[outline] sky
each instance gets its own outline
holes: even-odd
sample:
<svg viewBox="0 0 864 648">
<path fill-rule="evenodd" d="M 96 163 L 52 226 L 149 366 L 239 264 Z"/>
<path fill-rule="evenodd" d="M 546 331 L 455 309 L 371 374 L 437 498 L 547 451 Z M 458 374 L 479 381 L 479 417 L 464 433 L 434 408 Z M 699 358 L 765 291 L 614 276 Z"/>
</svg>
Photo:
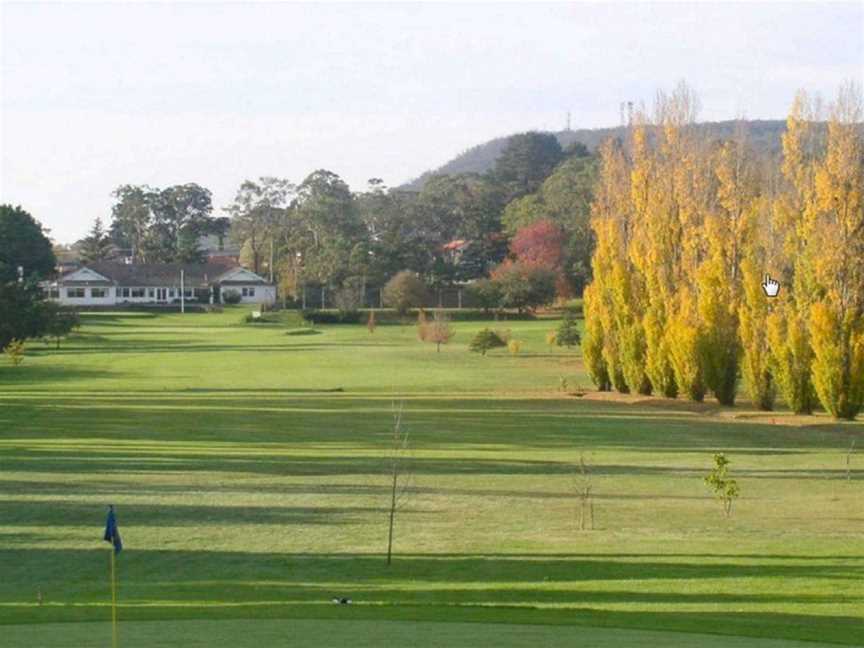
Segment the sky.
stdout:
<svg viewBox="0 0 864 648">
<path fill-rule="evenodd" d="M 528 130 L 562 130 L 569 110 L 573 129 L 618 125 L 621 101 L 650 102 L 658 89 L 669 89 L 684 78 L 700 95 L 702 120 L 783 118 L 798 88 L 831 98 L 843 81 L 864 79 L 864 3 L 644 3 L 478 4 L 20 3 L 0 2 L 0 203 L 21 204 L 65 244 L 84 237 L 97 215 L 110 222 L 113 189 L 124 183 L 158 186 L 195 182 L 213 191 L 214 215 L 221 215 L 244 179 L 278 175 L 298 184 L 311 172 L 322 167 L 340 174 L 355 191 L 364 189 L 367 179 L 378 176 L 394 187 L 490 138 Z"/>
</svg>

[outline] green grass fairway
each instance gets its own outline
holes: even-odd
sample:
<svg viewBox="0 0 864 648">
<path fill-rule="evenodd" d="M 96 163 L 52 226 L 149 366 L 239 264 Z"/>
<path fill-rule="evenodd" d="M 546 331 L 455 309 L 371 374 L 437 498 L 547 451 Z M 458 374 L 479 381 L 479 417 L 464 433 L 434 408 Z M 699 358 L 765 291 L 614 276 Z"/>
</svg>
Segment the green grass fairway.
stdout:
<svg viewBox="0 0 864 648">
<path fill-rule="evenodd" d="M 593 648 L 619 648 L 624 645 L 645 648 L 796 648 L 820 648 L 831 644 L 737 637 L 570 626 L 545 626 L 501 624 L 412 622 L 401 621 L 352 621 L 334 620 L 324 623 L 314 620 L 238 620 L 227 621 L 168 621 L 126 622 L 122 627 L 121 645 L 125 648 L 151 648 L 155 646 L 176 645 L 188 648 L 235 648 L 239 646 L 290 646 L 294 648 L 316 648 L 320 646 L 350 646 L 354 648 L 380 648 L 384 646 L 410 646 L 420 648 L 476 648 L 481 645 L 508 648 L 528 646 L 589 646 Z M 37 646 L 41 648 L 103 648 L 111 632 L 111 624 L 86 622 L 65 625 L 61 634 L 54 625 L 5 626 L 4 633 L 5 645 Z"/>
<path fill-rule="evenodd" d="M 456 339 L 441 351 L 418 341 L 413 326 L 382 326 L 371 336 L 363 326 L 320 326 L 315 334 L 293 335 L 292 323 L 243 325 L 239 308 L 218 315 L 87 314 L 81 332 L 59 350 L 34 342 L 21 368 L 0 363 L 0 618 L 1 646 L 109 646 L 109 548 L 101 539 L 106 504 L 115 503 L 126 549 L 119 558 L 123 646 L 248 646 L 293 645 L 539 646 L 546 645 L 780 648 L 800 641 L 864 646 L 864 423 L 835 423 L 825 416 L 803 417 L 657 399 L 567 394 L 558 389 L 564 376 L 572 393 L 588 385 L 578 352 L 546 347 L 543 337 L 555 322 L 458 323 Z M 388 439 L 394 399 L 404 402 L 404 424 L 410 435 L 411 482 L 396 522 L 395 562 L 386 567 Z M 727 452 L 743 493 L 728 520 L 702 481 L 717 450 Z M 472 333 L 486 325 L 510 330 L 525 346 L 519 357 L 498 349 L 484 358 L 465 350 Z M 583 453 L 592 469 L 596 530 L 578 531 L 574 467 Z M 846 450 L 854 433 L 859 439 L 847 481 Z M 353 598 L 350 606 L 333 605 L 334 595 Z"/>
</svg>

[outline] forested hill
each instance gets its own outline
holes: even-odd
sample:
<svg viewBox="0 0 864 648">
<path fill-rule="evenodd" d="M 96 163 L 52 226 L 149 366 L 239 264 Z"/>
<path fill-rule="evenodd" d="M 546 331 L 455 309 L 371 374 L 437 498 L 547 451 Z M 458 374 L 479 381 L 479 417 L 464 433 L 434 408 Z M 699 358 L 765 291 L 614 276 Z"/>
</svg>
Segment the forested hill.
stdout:
<svg viewBox="0 0 864 648">
<path fill-rule="evenodd" d="M 454 174 L 475 172 L 482 173 L 491 169 L 513 135 L 493 139 L 471 148 L 438 168 L 424 173 L 420 176 L 402 185 L 401 189 L 420 190 L 431 175 Z M 737 128 L 743 127 L 752 145 L 756 150 L 771 153 L 780 152 L 780 137 L 785 128 L 785 120 L 730 120 L 729 121 L 700 123 L 698 127 L 707 131 L 712 138 L 725 139 L 735 134 Z M 592 151 L 610 136 L 623 135 L 624 127 L 611 128 L 567 130 L 554 133 L 563 149 L 575 142 L 582 143 Z"/>
</svg>

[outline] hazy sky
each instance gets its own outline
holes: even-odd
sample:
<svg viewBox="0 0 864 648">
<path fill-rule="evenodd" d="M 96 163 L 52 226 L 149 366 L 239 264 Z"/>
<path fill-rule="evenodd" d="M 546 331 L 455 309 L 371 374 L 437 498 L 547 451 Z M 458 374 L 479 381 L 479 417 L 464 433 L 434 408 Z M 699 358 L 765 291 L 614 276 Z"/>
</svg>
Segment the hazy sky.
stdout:
<svg viewBox="0 0 864 648">
<path fill-rule="evenodd" d="M 298 182 L 318 167 L 337 172 L 359 191 L 369 177 L 381 177 L 393 187 L 491 137 L 532 129 L 562 129 L 569 109 L 574 128 L 616 125 L 622 100 L 650 100 L 657 88 L 671 88 L 678 79 L 686 79 L 702 97 L 702 119 L 783 118 L 798 87 L 832 97 L 841 81 L 864 77 L 864 3 L 760 4 L 384 4 L 16 4 L 0 2 L 0 201 L 23 205 L 65 243 L 82 237 L 96 215 L 109 220 L 112 189 L 123 183 L 167 185 L 194 181 L 212 190 L 217 211 L 229 203 L 243 179 L 275 174 Z"/>
</svg>

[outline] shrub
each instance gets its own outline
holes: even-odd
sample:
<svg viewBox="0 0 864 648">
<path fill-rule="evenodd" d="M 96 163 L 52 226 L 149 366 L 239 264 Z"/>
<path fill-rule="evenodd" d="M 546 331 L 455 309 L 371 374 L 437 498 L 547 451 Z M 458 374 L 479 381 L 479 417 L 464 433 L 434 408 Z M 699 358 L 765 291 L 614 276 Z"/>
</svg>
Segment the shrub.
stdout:
<svg viewBox="0 0 864 648">
<path fill-rule="evenodd" d="M 569 310 L 565 310 L 563 319 L 557 330 L 554 333 L 554 342 L 559 346 L 571 347 L 579 345 L 581 340 L 578 324 L 574 313 Z M 547 343 L 549 338 L 547 337 Z"/>
<path fill-rule="evenodd" d="M 521 352 L 522 348 L 522 342 L 519 340 L 511 339 L 507 344 L 507 348 L 511 355 L 517 355 Z"/>
<path fill-rule="evenodd" d="M 301 328 L 287 331 L 285 334 L 291 336 L 295 336 L 316 335 L 321 334 L 321 331 L 307 327 L 303 327 L 305 328 Z"/>
<path fill-rule="evenodd" d="M 436 311 L 434 320 L 431 322 L 424 322 L 423 327 L 425 331 L 421 339 L 437 345 L 437 351 L 440 352 L 441 344 L 447 344 L 455 336 L 455 332 L 450 325 L 449 319 L 440 311 Z"/>
<path fill-rule="evenodd" d="M 495 331 L 496 335 L 500 338 L 505 345 L 511 340 L 512 334 L 510 329 L 496 329 Z"/>
<path fill-rule="evenodd" d="M 236 290 L 231 289 L 223 291 L 222 296 L 222 300 L 225 304 L 234 305 L 239 304 L 242 299 L 241 293 Z"/>
<path fill-rule="evenodd" d="M 469 345 L 469 350 L 485 356 L 489 350 L 506 346 L 506 342 L 502 340 L 498 333 L 487 328 L 478 332 L 471 341 Z"/>
<path fill-rule="evenodd" d="M 481 279 L 476 281 L 468 287 L 469 298 L 479 306 L 484 311 L 484 315 L 488 315 L 489 311 L 500 308 L 501 300 L 501 293 L 499 285 L 489 279 Z"/>
<path fill-rule="evenodd" d="M 521 312 L 525 310 L 532 311 L 553 301 L 556 293 L 556 277 L 554 272 L 545 268 L 533 267 L 520 263 L 505 262 L 493 270 L 492 281 L 499 293 L 499 306 L 506 308 L 515 308 Z"/>
<path fill-rule="evenodd" d="M 303 319 L 313 324 L 359 324 L 362 320 L 363 314 L 359 311 L 334 311 L 324 310 L 308 309 L 301 312 Z"/>
<path fill-rule="evenodd" d="M 405 315 L 412 308 L 418 308 L 424 305 L 428 298 L 428 290 L 426 284 L 415 273 L 406 270 L 398 273 L 388 281 L 384 288 L 384 300 L 387 305 L 396 309 L 400 315 Z"/>
<path fill-rule="evenodd" d="M 13 339 L 4 347 L 4 352 L 8 357 L 12 365 L 16 367 L 20 365 L 23 362 L 25 349 L 25 344 L 23 340 Z"/>
<path fill-rule="evenodd" d="M 452 321 L 487 321 L 489 318 L 489 312 L 478 309 L 463 309 L 461 310 L 453 310 L 446 312 Z M 495 316 L 496 319 L 510 321 L 531 321 L 536 320 L 536 316 L 532 313 L 528 312 L 517 313 L 516 311 L 496 311 Z"/>
</svg>

